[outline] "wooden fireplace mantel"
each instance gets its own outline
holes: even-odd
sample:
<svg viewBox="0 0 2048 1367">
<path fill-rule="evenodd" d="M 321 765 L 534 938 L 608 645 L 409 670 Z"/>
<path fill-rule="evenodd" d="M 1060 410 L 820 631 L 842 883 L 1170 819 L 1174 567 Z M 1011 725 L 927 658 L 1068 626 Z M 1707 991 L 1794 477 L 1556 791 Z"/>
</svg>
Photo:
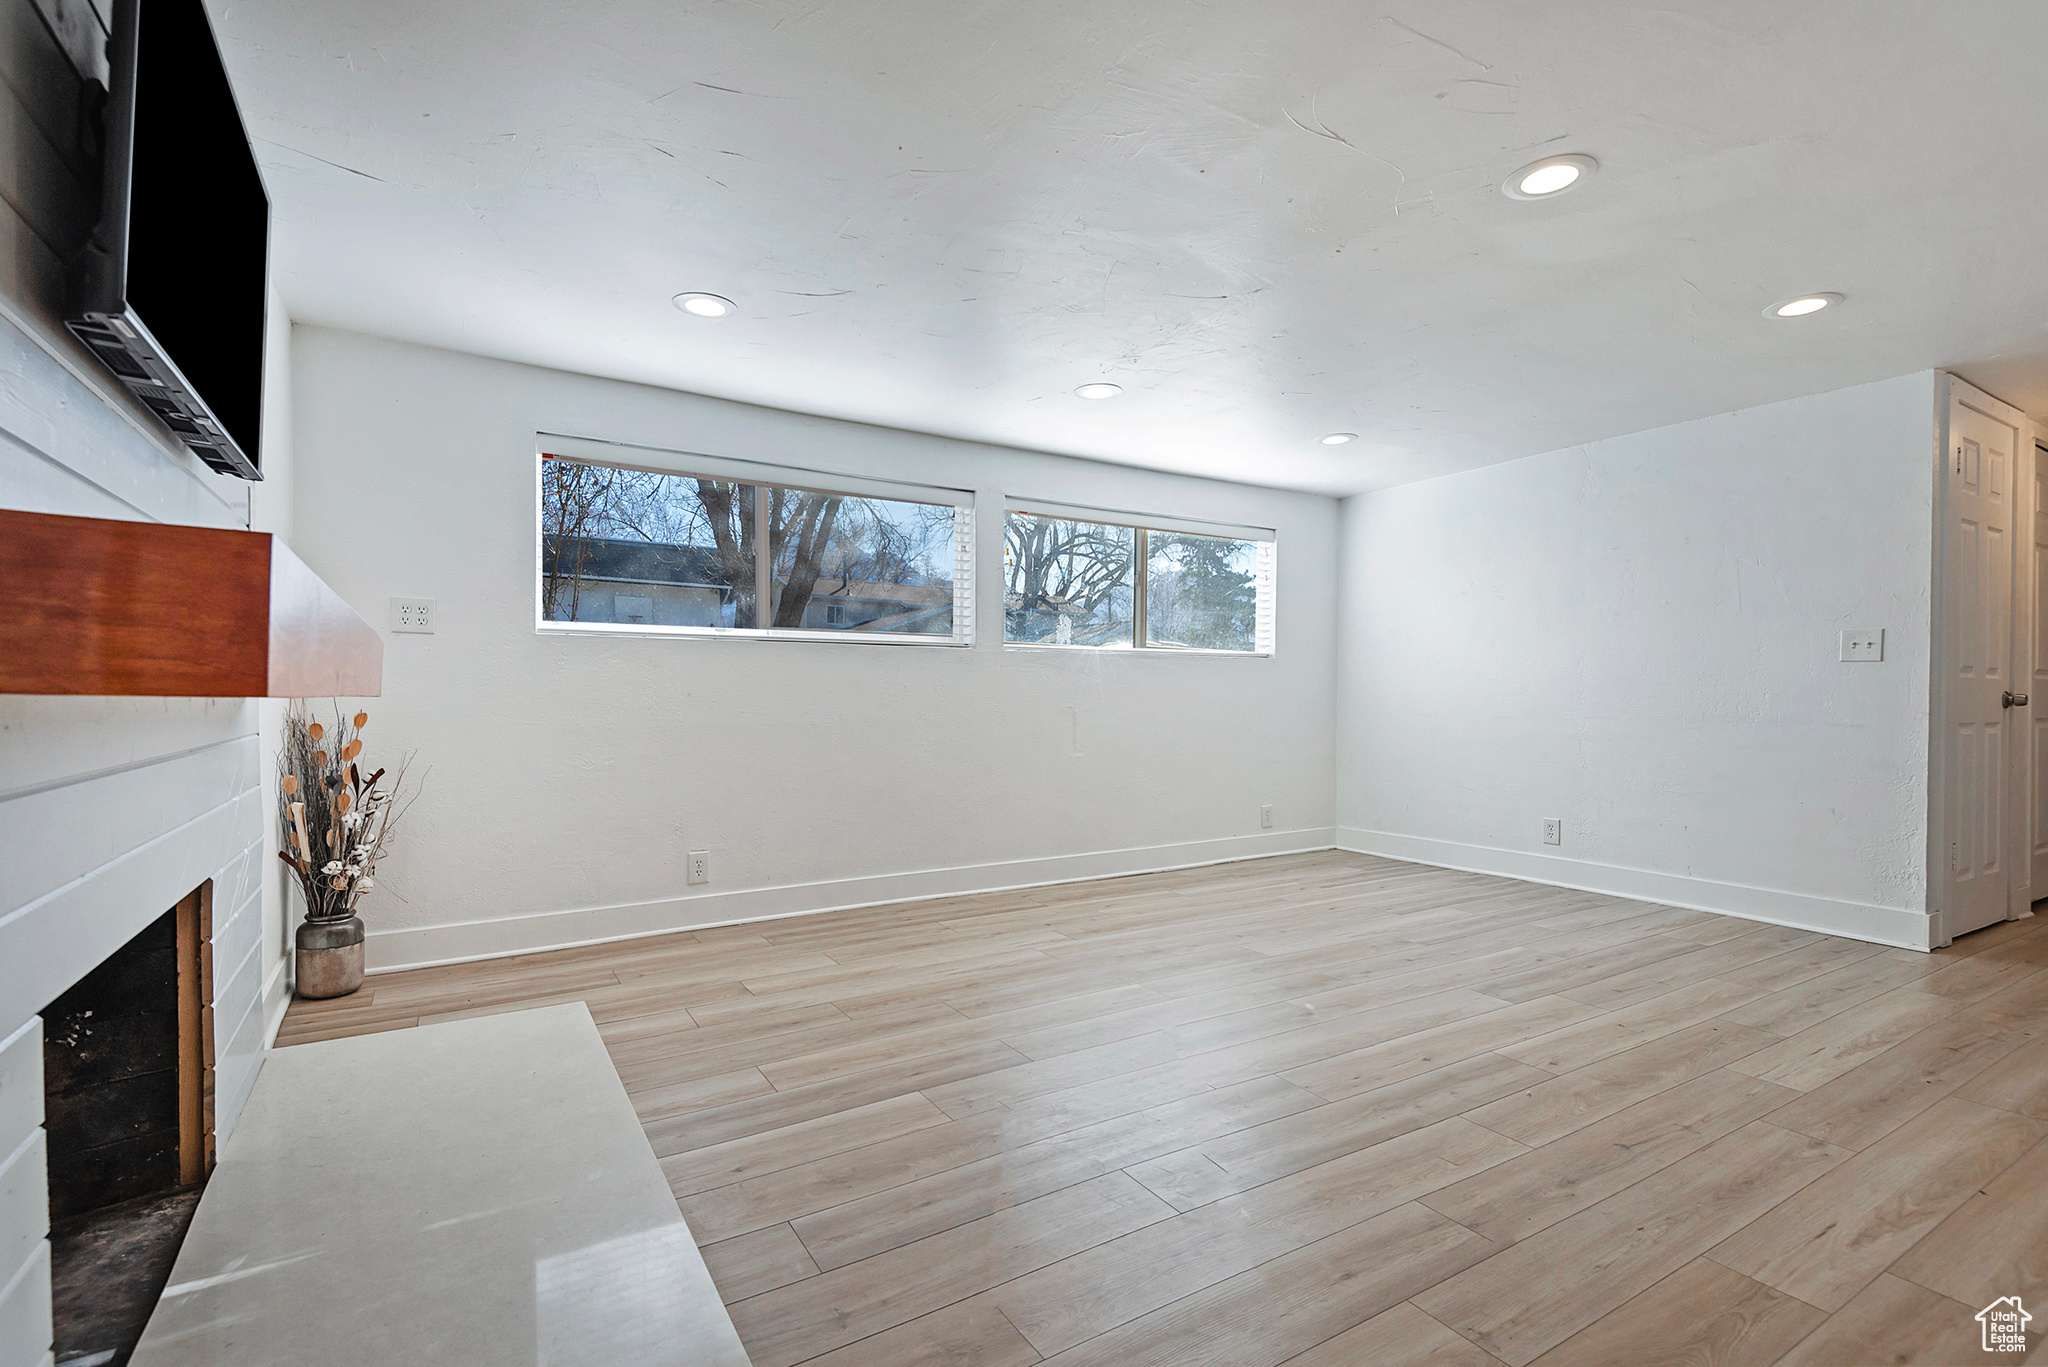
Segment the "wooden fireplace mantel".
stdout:
<svg viewBox="0 0 2048 1367">
<path fill-rule="evenodd" d="M 384 643 L 378 633 L 279 540 L 267 533 L 0 510 L 0 694 L 250 697 L 379 696 Z"/>
</svg>

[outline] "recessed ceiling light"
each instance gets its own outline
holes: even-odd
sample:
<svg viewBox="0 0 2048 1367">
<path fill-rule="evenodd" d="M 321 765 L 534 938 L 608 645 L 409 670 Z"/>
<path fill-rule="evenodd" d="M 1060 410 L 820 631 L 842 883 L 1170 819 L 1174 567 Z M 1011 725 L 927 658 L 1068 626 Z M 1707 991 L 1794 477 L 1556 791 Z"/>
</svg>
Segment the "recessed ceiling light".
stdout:
<svg viewBox="0 0 2048 1367">
<path fill-rule="evenodd" d="M 1819 312 L 1842 300 L 1844 295 L 1833 292 L 1821 292 L 1797 296 L 1771 305 L 1763 311 L 1766 317 L 1781 318 L 1796 318 Z"/>
<path fill-rule="evenodd" d="M 1508 197 L 1525 200 L 1547 198 L 1562 192 L 1580 183 L 1599 169 L 1595 158 L 1580 154 L 1566 154 L 1543 159 L 1520 168 L 1504 181 L 1501 188 Z"/>
<path fill-rule="evenodd" d="M 736 305 L 729 299 L 713 294 L 698 292 L 687 292 L 674 295 L 673 304 L 684 312 L 703 318 L 720 318 L 736 313 Z"/>
<path fill-rule="evenodd" d="M 1116 396 L 1122 392 L 1120 385 L 1107 382 L 1092 382 L 1078 387 L 1074 392 L 1080 398 L 1093 400 L 1108 399 Z"/>
<path fill-rule="evenodd" d="M 1320 439 L 1321 444 L 1328 446 L 1337 446 L 1346 444 L 1356 439 L 1357 434 L 1348 432 L 1338 432 L 1326 435 Z"/>
</svg>

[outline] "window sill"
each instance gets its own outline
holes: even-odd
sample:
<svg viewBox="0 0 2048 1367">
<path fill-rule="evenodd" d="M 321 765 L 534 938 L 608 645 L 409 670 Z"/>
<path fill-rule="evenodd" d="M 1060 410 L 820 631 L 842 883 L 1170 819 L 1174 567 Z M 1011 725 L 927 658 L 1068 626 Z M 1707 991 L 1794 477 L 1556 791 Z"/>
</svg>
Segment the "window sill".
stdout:
<svg viewBox="0 0 2048 1367">
<path fill-rule="evenodd" d="M 1019 642 L 1005 641 L 1002 647 L 1005 651 L 1080 654 L 1127 657 L 1190 657 L 1246 659 L 1269 659 L 1274 657 L 1274 651 L 1239 651 L 1208 649 L 1114 646 L 1066 645 L 1050 643 Z"/>
<path fill-rule="evenodd" d="M 604 623 L 542 623 L 535 625 L 536 636 L 630 638 L 639 639 L 801 642 L 937 649 L 972 647 L 972 640 L 952 637 L 897 635 L 814 630 L 668 627 Z"/>
</svg>

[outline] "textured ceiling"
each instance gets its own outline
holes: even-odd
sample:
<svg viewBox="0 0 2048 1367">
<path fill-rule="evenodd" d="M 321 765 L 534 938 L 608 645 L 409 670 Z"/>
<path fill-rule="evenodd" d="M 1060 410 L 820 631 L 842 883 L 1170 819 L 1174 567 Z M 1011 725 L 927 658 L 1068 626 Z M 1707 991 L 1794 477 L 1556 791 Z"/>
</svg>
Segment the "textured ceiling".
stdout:
<svg viewBox="0 0 2048 1367">
<path fill-rule="evenodd" d="M 1336 492 L 1363 490 L 1927 367 L 1953 367 L 2029 411 L 2048 414 L 2048 116 L 2048 3 L 2018 0 L 1630 4 L 1308 3 L 670 0 L 233 0 L 214 9 L 276 208 L 279 279 L 294 317 L 501 357 L 888 425 L 1248 481 Z M 1565 150 L 1599 158 L 1600 173 L 1555 201 L 1511 202 L 1497 186 L 1518 165 Z M 1846 304 L 1797 323 L 1764 320 L 1765 304 L 1813 289 L 1844 292 Z M 731 296 L 741 314 L 706 323 L 670 306 L 683 289 Z M 1122 397 L 1090 404 L 1070 391 L 1099 377 L 1124 385 Z M 1362 440 L 1327 449 L 1316 438 L 1340 429 Z"/>
</svg>

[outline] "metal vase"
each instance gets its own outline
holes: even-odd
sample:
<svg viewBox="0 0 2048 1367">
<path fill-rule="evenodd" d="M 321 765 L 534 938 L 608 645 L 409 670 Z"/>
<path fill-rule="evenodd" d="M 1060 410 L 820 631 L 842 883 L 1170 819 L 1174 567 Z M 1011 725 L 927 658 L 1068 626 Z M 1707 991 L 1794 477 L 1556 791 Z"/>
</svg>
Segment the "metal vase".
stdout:
<svg viewBox="0 0 2048 1367">
<path fill-rule="evenodd" d="M 349 995 L 361 987 L 365 978 L 364 925 L 358 916 L 336 919 L 306 919 L 296 931 L 296 992 L 302 998 L 322 999 Z"/>
</svg>

